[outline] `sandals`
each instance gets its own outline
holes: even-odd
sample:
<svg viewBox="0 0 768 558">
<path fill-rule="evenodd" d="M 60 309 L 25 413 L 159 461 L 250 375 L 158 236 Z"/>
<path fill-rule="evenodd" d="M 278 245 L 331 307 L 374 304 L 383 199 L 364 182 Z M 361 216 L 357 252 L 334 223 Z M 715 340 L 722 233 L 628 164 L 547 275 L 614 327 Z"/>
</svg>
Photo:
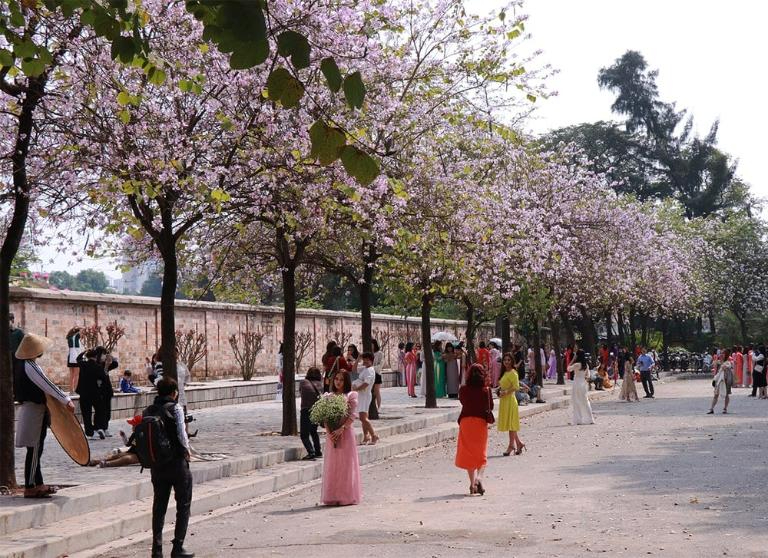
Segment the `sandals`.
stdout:
<svg viewBox="0 0 768 558">
<path fill-rule="evenodd" d="M 477 493 L 476 487 L 475 484 L 470 484 L 470 495 L 473 495 Z"/>
<path fill-rule="evenodd" d="M 44 499 L 51 498 L 56 491 L 53 487 L 50 487 L 45 485 L 41 485 L 34 488 L 25 488 L 23 496 L 24 498 L 37 499 Z"/>
<path fill-rule="evenodd" d="M 481 495 L 481 496 L 485 494 L 485 490 L 480 480 L 477 480 L 476 483 L 476 489 L 477 493 Z"/>
<path fill-rule="evenodd" d="M 502 455 L 506 457 L 512 455 L 510 454 L 515 453 L 516 455 L 516 450 L 514 446 L 511 446 L 507 448 L 507 451 L 503 452 L 503 454 Z"/>
<path fill-rule="evenodd" d="M 527 450 L 527 448 L 525 444 L 522 444 L 520 447 L 519 446 L 515 452 L 515 455 L 521 455 L 525 449 L 526 452 Z"/>
</svg>

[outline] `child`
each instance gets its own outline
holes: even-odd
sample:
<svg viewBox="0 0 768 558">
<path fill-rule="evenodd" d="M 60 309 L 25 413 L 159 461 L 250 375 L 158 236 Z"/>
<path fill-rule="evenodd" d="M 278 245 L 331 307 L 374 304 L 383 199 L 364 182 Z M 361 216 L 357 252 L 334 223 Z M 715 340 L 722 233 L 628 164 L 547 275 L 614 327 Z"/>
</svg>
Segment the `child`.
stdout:
<svg viewBox="0 0 768 558">
<path fill-rule="evenodd" d="M 362 444 L 376 444 L 379 439 L 368 417 L 368 412 L 372 397 L 372 390 L 375 380 L 375 370 L 373 367 L 373 354 L 369 352 L 365 352 L 361 356 L 363 367 L 359 374 L 358 379 L 353 382 L 353 390 L 358 391 L 358 412 L 363 431 L 363 439 Z"/>
<path fill-rule="evenodd" d="M 120 391 L 123 393 L 139 393 L 142 391 L 133 385 L 132 380 L 132 374 L 130 370 L 125 370 L 123 377 L 120 382 Z"/>
<path fill-rule="evenodd" d="M 126 447 L 121 448 L 117 448 L 100 460 L 91 460 L 89 463 L 90 466 L 98 466 L 102 468 L 109 467 L 117 467 L 138 464 L 139 462 L 138 456 L 135 451 L 135 444 L 133 433 L 130 438 L 126 439 L 123 431 L 120 431 L 120 435 Z M 137 415 L 126 421 L 131 425 L 134 431 L 136 426 L 142 422 L 142 415 Z"/>
</svg>

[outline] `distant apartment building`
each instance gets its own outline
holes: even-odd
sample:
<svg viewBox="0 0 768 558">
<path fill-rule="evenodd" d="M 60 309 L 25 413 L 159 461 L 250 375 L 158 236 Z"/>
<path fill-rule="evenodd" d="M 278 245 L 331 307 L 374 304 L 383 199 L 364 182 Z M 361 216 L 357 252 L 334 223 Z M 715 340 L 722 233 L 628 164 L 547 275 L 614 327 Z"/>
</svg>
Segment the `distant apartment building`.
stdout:
<svg viewBox="0 0 768 558">
<path fill-rule="evenodd" d="M 158 265 L 154 262 L 146 262 L 135 266 L 122 273 L 122 278 L 114 281 L 119 281 L 121 284 L 119 289 L 114 287 L 116 291 L 125 294 L 136 294 L 140 292 L 144 283 L 154 271 Z"/>
</svg>

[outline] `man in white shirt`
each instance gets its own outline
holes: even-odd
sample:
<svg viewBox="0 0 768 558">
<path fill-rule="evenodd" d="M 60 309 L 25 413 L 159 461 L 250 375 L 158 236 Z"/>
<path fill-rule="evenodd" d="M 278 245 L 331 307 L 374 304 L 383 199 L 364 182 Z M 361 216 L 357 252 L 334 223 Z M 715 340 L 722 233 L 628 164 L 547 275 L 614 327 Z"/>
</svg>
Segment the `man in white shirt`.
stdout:
<svg viewBox="0 0 768 558">
<path fill-rule="evenodd" d="M 370 352 L 366 352 L 361 355 L 363 366 L 360 372 L 357 380 L 353 381 L 353 389 L 358 392 L 358 412 L 363 431 L 363 444 L 376 444 L 379 438 L 376 434 L 372 424 L 368 417 L 368 412 L 372 398 L 372 391 L 375 380 L 375 370 L 373 366 L 374 355 Z"/>
</svg>

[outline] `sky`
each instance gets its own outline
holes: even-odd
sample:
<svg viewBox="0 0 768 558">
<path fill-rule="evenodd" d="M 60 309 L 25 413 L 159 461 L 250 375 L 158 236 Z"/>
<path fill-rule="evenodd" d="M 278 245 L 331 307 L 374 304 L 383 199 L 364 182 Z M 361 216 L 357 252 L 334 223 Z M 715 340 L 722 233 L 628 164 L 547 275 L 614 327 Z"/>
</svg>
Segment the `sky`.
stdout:
<svg viewBox="0 0 768 558">
<path fill-rule="evenodd" d="M 764 26 L 768 18 L 768 4 L 762 0 L 732 0 L 728 2 L 704 0 L 527 0 L 522 10 L 529 18 L 525 28 L 531 35 L 528 44 L 531 50 L 542 49 L 541 62 L 550 64 L 559 71 L 547 83 L 548 88 L 558 92 L 557 96 L 537 100 L 535 113 L 528 126 L 534 134 L 572 124 L 619 118 L 610 112 L 613 95 L 597 88 L 597 75 L 600 68 L 610 65 L 629 49 L 641 52 L 651 68 L 660 70 L 657 83 L 662 100 L 675 102 L 695 116 L 695 126 L 700 134 L 705 134 L 716 119 L 720 120 L 719 147 L 738 160 L 738 175 L 750 185 L 755 196 L 768 199 L 768 167 L 765 163 L 767 141 L 758 134 L 768 130 L 768 104 L 766 100 L 766 59 L 768 47 Z M 119 276 L 113 261 L 84 259 L 78 263 L 67 255 L 57 255 L 51 250 L 44 250 L 42 267 L 48 270 L 67 269 L 72 272 L 91 267 L 113 276 Z M 500 9 L 506 2 L 498 0 L 465 0 L 470 11 L 481 13 Z"/>
</svg>

